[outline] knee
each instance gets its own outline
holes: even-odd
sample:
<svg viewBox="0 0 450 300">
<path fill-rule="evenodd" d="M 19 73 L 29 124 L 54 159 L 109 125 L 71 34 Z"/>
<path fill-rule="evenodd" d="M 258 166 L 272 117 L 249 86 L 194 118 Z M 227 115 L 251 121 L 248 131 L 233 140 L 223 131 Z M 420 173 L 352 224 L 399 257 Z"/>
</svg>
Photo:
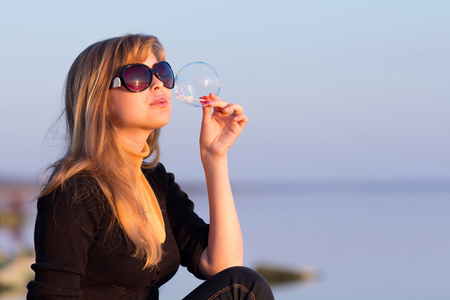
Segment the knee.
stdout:
<svg viewBox="0 0 450 300">
<path fill-rule="evenodd" d="M 261 275 L 252 269 L 248 267 L 242 266 L 234 266 L 236 267 L 231 267 L 222 271 L 222 272 L 227 273 L 228 273 L 232 276 L 236 277 L 253 278 L 257 280 L 259 280 L 261 278 L 264 280 Z"/>
<path fill-rule="evenodd" d="M 269 300 L 274 299 L 272 291 L 269 285 L 265 279 L 258 273 L 252 269 L 247 267 L 239 266 L 231 267 L 221 272 L 223 276 L 228 277 L 231 284 L 238 285 L 244 287 L 250 291 L 255 295 L 255 299 L 260 300 Z"/>
</svg>

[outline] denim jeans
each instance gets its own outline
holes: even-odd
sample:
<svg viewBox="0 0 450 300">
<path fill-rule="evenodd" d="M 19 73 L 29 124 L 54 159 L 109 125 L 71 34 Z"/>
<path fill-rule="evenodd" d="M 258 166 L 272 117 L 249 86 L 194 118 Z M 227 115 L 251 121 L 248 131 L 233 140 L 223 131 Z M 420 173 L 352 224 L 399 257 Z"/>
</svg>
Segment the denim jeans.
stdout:
<svg viewBox="0 0 450 300">
<path fill-rule="evenodd" d="M 246 267 L 231 267 L 211 277 L 199 286 L 182 300 L 256 300 L 273 300 L 274 298 L 273 294 L 269 285 L 263 277 L 253 270 Z"/>
</svg>

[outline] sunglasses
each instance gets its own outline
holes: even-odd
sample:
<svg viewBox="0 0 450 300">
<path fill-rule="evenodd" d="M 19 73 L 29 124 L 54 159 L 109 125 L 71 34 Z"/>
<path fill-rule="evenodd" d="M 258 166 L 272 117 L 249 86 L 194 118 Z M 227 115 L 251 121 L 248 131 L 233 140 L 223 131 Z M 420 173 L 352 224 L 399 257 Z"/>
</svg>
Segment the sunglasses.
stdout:
<svg viewBox="0 0 450 300">
<path fill-rule="evenodd" d="M 130 64 L 123 67 L 121 71 L 119 76 L 114 78 L 111 85 L 110 89 L 119 87 L 123 85 L 128 91 L 133 92 L 140 92 L 145 90 L 151 85 L 154 75 L 162 82 L 164 86 L 170 89 L 174 88 L 175 81 L 174 74 L 170 65 L 166 61 L 162 61 L 157 63 L 154 69 L 152 69 L 148 66 L 144 64 L 136 63 L 138 64 Z"/>
</svg>

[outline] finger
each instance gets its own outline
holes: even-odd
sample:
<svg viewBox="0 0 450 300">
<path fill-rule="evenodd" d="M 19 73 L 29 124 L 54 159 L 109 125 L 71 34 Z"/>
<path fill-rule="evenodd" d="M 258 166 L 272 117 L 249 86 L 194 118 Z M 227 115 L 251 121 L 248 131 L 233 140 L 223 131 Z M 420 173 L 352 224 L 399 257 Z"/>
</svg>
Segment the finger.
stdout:
<svg viewBox="0 0 450 300">
<path fill-rule="evenodd" d="M 211 97 L 207 96 L 204 96 L 200 98 L 200 102 L 202 107 L 207 106 L 208 106 L 214 102 L 214 101 Z"/>
<path fill-rule="evenodd" d="M 233 114 L 238 114 L 242 113 L 244 109 L 241 105 L 233 103 L 230 104 L 224 108 L 224 111 L 231 112 L 233 112 Z"/>
<path fill-rule="evenodd" d="M 245 126 L 246 125 L 248 121 L 248 117 L 245 114 L 241 113 L 242 114 L 238 114 L 233 117 L 233 119 L 236 123 L 237 121 L 241 127 Z"/>
<path fill-rule="evenodd" d="M 216 99 L 219 100 L 221 99 L 216 95 L 212 93 L 208 94 L 210 95 L 204 95 L 201 97 L 200 98 L 200 102 L 201 102 L 203 106 L 212 104 Z"/>
<path fill-rule="evenodd" d="M 228 106 L 228 102 L 218 99 L 215 99 L 214 102 L 212 102 L 209 106 L 219 109 L 223 109 Z"/>
<path fill-rule="evenodd" d="M 228 102 L 221 100 L 216 94 L 210 93 L 209 96 L 203 96 L 208 98 L 209 99 L 213 101 L 210 103 L 208 103 L 209 106 L 217 108 L 225 108 L 228 104 Z"/>
<path fill-rule="evenodd" d="M 203 115 L 203 123 L 208 122 L 211 120 L 211 113 L 212 109 L 210 105 L 206 104 L 208 105 L 202 105 Z M 203 96 L 202 99 L 206 99 L 204 100 L 206 101 L 207 96 Z"/>
</svg>

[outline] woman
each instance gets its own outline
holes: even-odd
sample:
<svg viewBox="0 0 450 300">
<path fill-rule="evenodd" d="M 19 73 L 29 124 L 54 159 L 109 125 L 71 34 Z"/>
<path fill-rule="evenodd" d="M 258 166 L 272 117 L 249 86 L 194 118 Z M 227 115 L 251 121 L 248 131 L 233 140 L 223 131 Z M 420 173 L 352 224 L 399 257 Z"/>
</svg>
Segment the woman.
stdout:
<svg viewBox="0 0 450 300">
<path fill-rule="evenodd" d="M 174 85 L 173 73 L 165 58 L 163 47 L 156 37 L 144 35 L 128 35 L 95 43 L 82 52 L 76 59 L 68 74 L 65 90 L 65 105 L 69 142 L 67 151 L 63 158 L 53 165 L 53 172 L 39 197 L 35 233 L 36 263 L 32 265 L 36 278 L 28 284 L 28 299 L 158 299 L 158 288 L 175 274 L 180 264 L 187 267 L 189 271 L 199 278 L 207 280 L 184 299 L 273 299 L 272 292 L 263 278 L 253 271 L 242 266 L 243 256 L 242 238 L 228 176 L 227 152 L 246 124 L 247 119 L 240 105 L 227 103 L 213 94 L 207 96 L 212 103 L 203 107 L 200 141 L 201 158 L 205 173 L 210 207 L 210 226 L 193 212 L 193 204 L 175 182 L 173 174 L 167 172 L 159 160 L 158 140 L 160 129 L 169 122 L 171 111 L 171 90 Z M 142 162 L 149 157 L 151 162 Z"/>
</svg>

